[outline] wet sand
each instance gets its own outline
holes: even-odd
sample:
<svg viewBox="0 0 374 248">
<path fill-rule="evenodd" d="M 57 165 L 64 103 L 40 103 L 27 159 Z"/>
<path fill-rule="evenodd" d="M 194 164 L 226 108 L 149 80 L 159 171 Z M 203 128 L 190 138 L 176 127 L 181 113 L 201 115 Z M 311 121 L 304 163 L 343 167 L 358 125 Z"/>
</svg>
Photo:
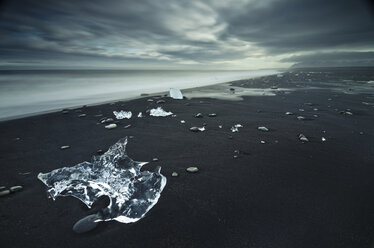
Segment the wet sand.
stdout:
<svg viewBox="0 0 374 248">
<path fill-rule="evenodd" d="M 0 123 L 0 186 L 23 185 L 22 191 L 0 198 L 0 243 L 2 247 L 285 247 L 372 247 L 374 243 L 374 85 L 367 82 L 374 79 L 374 68 L 296 70 L 284 73 L 282 77 L 275 75 L 186 91 L 186 95 L 193 96 L 200 92 L 215 92 L 235 97 L 245 91 L 238 99 L 195 98 L 176 100 L 166 97 L 149 96 L 125 102 L 73 109 L 66 114 L 58 112 Z M 168 181 L 159 201 L 140 222 L 124 224 L 113 221 L 102 223 L 91 232 L 78 235 L 71 230 L 77 220 L 93 212 L 78 200 L 72 197 L 59 198 L 55 201 L 47 198 L 45 187 L 37 178 L 37 174 L 65 166 L 71 166 L 91 158 L 99 148 L 104 151 L 121 138 L 129 136 L 128 155 L 136 161 L 151 161 L 155 156 L 160 160 L 156 162 L 150 162 L 144 169 L 160 166 Z M 115 129 L 108 130 L 97 121 L 103 117 L 112 117 L 115 110 L 131 110 L 134 115 L 130 120 L 119 120 Z M 177 117 L 152 117 L 138 118 L 136 113 L 159 106 L 174 113 Z M 271 89 L 274 94 L 249 95 L 249 90 Z M 193 126 L 201 127 L 205 122 L 207 131 L 194 133 L 188 130 Z M 201 171 L 191 175 L 184 169 L 196 165 Z M 236 123 L 244 126 L 233 134 L 230 129 Z M 310 141 L 303 143 L 297 138 L 302 132 Z M 260 125 L 269 128 L 268 133 L 257 130 Z M 204 118 L 194 118 L 196 113 L 202 113 Z M 178 172 L 179 177 L 170 177 L 173 171 Z M 69 145 L 70 149 L 60 150 L 62 145 Z M 155 102 L 161 99 L 166 100 L 162 105 Z M 216 113 L 217 117 L 208 117 L 208 113 Z M 304 116 L 306 120 L 298 120 L 296 116 Z M 235 88 L 235 93 L 230 93 L 230 88 Z M 130 123 L 131 128 L 123 128 Z M 293 116 L 284 113 L 293 112 Z M 86 117 L 77 117 L 84 113 Z"/>
</svg>

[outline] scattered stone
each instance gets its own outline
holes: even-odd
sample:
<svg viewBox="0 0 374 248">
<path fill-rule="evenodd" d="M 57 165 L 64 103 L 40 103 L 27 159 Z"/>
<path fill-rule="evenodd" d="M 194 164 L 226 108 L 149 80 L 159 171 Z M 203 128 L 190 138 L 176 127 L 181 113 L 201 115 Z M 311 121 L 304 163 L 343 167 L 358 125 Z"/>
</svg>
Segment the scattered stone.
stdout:
<svg viewBox="0 0 374 248">
<path fill-rule="evenodd" d="M 129 124 L 123 127 L 126 129 L 131 127 L 131 124 Z"/>
<path fill-rule="evenodd" d="M 18 141 L 22 139 L 18 137 L 13 140 Z"/>
<path fill-rule="evenodd" d="M 313 117 L 318 118 L 318 115 L 313 115 Z"/>
<path fill-rule="evenodd" d="M 94 115 L 94 117 L 102 117 L 104 115 L 102 114 L 98 114 Z"/>
<path fill-rule="evenodd" d="M 111 123 L 113 124 L 106 125 L 105 128 L 108 129 L 112 129 L 117 128 L 117 124 Z"/>
<path fill-rule="evenodd" d="M 353 115 L 353 113 L 349 111 L 341 111 L 338 113 L 342 114 L 347 115 Z"/>
<path fill-rule="evenodd" d="M 116 119 L 130 119 L 132 116 L 132 112 L 130 111 L 126 111 L 123 110 L 119 111 L 113 111 L 114 116 L 115 114 Z"/>
<path fill-rule="evenodd" d="M 60 149 L 63 150 L 70 148 L 70 146 L 66 145 L 62 146 L 61 145 Z"/>
<path fill-rule="evenodd" d="M 160 160 L 156 157 L 151 160 L 154 162 L 156 162 Z"/>
<path fill-rule="evenodd" d="M 218 115 L 215 113 L 211 113 L 207 116 L 212 117 L 216 117 Z"/>
<path fill-rule="evenodd" d="M 202 118 L 203 117 L 202 113 L 197 113 L 195 116 L 195 118 Z"/>
<path fill-rule="evenodd" d="M 6 187 L 4 186 L 0 186 L 0 191 L 4 190 Z"/>
<path fill-rule="evenodd" d="M 238 158 L 238 155 L 234 155 L 233 158 L 236 159 Z"/>
<path fill-rule="evenodd" d="M 278 87 L 276 86 L 271 86 L 270 89 L 278 89 Z"/>
<path fill-rule="evenodd" d="M 172 177 L 178 177 L 178 173 L 176 172 L 172 172 Z"/>
<path fill-rule="evenodd" d="M 91 214 L 93 215 L 89 215 L 79 220 L 79 221 L 75 223 L 73 227 L 73 231 L 77 233 L 84 233 L 92 230 L 97 226 L 99 222 L 97 220 L 101 219 L 100 218 L 99 214 Z"/>
<path fill-rule="evenodd" d="M 66 110 L 64 110 L 63 109 L 62 114 L 68 114 L 70 112 Z"/>
<path fill-rule="evenodd" d="M 187 172 L 194 173 L 198 172 L 200 170 L 196 167 L 188 167 L 186 170 Z"/>
<path fill-rule="evenodd" d="M 84 114 L 81 114 L 77 116 L 81 118 L 83 117 L 86 117 L 88 115 Z"/>
<path fill-rule="evenodd" d="M 167 102 L 164 100 L 159 100 L 155 103 L 160 104 Z"/>
<path fill-rule="evenodd" d="M 27 175 L 31 174 L 31 172 L 20 172 L 19 175 Z"/>
<path fill-rule="evenodd" d="M 308 103 L 304 103 L 304 105 L 312 106 L 313 104 L 314 103 L 306 102 Z"/>
<path fill-rule="evenodd" d="M 10 192 L 14 193 L 15 192 L 22 190 L 24 188 L 21 186 L 13 186 L 9 188 Z"/>
<path fill-rule="evenodd" d="M 303 116 L 297 116 L 297 119 L 300 120 L 304 120 L 307 119 Z"/>
<path fill-rule="evenodd" d="M 207 123 L 206 123 L 201 124 L 205 127 L 206 125 L 207 127 Z"/>
<path fill-rule="evenodd" d="M 233 139 L 233 136 L 229 135 L 228 137 L 229 139 Z"/>
<path fill-rule="evenodd" d="M 308 138 L 303 134 L 299 134 L 298 136 L 300 141 L 307 142 L 309 142 Z"/>
<path fill-rule="evenodd" d="M 359 132 L 360 135 L 363 135 L 365 133 L 363 132 Z"/>
<path fill-rule="evenodd" d="M 267 132 L 268 130 L 269 132 L 269 129 L 263 126 L 258 127 L 258 130 Z"/>
<path fill-rule="evenodd" d="M 293 113 L 291 112 L 287 112 L 284 114 L 289 115 L 293 115 Z"/>
<path fill-rule="evenodd" d="M 306 110 L 302 109 L 299 109 L 300 112 L 304 112 Z"/>
<path fill-rule="evenodd" d="M 315 108 L 312 110 L 317 111 L 318 111 L 318 108 Z"/>
<path fill-rule="evenodd" d="M 195 132 L 201 132 L 205 131 L 205 127 L 199 127 L 201 128 L 197 127 L 192 127 L 191 126 L 190 131 Z"/>
<path fill-rule="evenodd" d="M 155 100 L 151 99 L 147 99 L 148 102 L 153 102 Z"/>
<path fill-rule="evenodd" d="M 181 120 L 180 122 L 184 124 L 185 122 L 185 120 Z"/>
<path fill-rule="evenodd" d="M 9 195 L 10 194 L 10 190 L 3 190 L 1 191 L 0 192 L 0 197 L 3 196 Z"/>
</svg>

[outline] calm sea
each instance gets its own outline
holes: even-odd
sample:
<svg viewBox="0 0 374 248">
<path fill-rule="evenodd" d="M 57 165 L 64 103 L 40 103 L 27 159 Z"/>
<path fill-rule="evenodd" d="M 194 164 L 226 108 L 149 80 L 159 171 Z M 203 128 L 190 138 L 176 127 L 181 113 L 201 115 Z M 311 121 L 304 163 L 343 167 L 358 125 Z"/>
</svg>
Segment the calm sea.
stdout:
<svg viewBox="0 0 374 248">
<path fill-rule="evenodd" d="M 208 85 L 249 78 L 257 77 L 277 73 L 277 71 L 273 70 L 239 71 L 170 71 L 128 70 L 124 71 L 102 70 L 50 70 L 46 71 L 0 71 L 0 120 L 14 119 L 25 116 L 77 106 L 102 103 L 114 100 L 127 99 L 138 97 L 142 93 L 154 93 L 168 91 L 170 87 L 182 89 Z"/>
</svg>

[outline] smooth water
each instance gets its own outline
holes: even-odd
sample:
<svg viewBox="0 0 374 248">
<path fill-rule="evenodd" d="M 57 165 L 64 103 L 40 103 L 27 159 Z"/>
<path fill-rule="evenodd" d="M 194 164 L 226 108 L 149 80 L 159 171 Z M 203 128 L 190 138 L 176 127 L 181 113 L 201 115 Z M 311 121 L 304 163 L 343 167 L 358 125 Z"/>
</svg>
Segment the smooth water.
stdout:
<svg viewBox="0 0 374 248">
<path fill-rule="evenodd" d="M 116 100 L 129 99 L 137 97 L 142 93 L 154 93 L 167 91 L 171 88 L 176 88 L 183 89 L 208 85 L 243 79 L 258 77 L 277 73 L 277 70 L 233 71 L 172 71 L 128 70 L 121 71 L 107 70 L 50 70 L 46 71 L 0 71 L 0 120 L 12 119 L 44 112 L 90 104 L 96 104 Z"/>
</svg>

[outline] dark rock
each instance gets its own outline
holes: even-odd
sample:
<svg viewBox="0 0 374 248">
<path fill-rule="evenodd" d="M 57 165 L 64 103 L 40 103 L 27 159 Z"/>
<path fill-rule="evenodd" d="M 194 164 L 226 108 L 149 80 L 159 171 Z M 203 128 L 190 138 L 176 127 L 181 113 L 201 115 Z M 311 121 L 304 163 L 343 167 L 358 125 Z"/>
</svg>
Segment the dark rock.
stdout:
<svg viewBox="0 0 374 248">
<path fill-rule="evenodd" d="M 97 226 L 99 222 L 95 222 L 100 218 L 100 215 L 98 214 L 91 214 L 93 215 L 89 215 L 81 219 L 77 222 L 75 223 L 73 227 L 73 231 L 77 233 L 84 233 L 92 230 Z"/>
</svg>

